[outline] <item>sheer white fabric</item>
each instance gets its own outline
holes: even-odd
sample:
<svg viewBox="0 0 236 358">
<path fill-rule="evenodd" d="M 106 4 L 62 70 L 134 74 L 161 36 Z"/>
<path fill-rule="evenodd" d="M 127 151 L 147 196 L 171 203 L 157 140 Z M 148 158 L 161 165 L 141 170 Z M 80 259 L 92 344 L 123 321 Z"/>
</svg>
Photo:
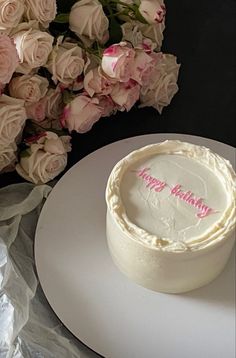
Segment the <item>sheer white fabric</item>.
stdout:
<svg viewBox="0 0 236 358">
<path fill-rule="evenodd" d="M 63 326 L 50 307 L 38 282 L 34 261 L 34 235 L 39 214 L 45 200 L 51 191 L 51 187 L 47 185 L 34 186 L 28 183 L 22 183 L 8 186 L 0 190 L 0 358 L 24 358 L 28 357 L 47 358 L 55 357 L 59 358 L 96 357 L 98 356 L 83 345 Z"/>
</svg>

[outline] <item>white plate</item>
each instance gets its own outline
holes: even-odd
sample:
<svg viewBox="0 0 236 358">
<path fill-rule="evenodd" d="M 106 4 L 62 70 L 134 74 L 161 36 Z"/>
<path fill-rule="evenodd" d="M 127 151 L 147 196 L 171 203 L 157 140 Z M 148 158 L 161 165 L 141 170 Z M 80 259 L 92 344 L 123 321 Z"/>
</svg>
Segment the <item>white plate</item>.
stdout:
<svg viewBox="0 0 236 358">
<path fill-rule="evenodd" d="M 153 292 L 137 285 L 120 273 L 111 260 L 107 247 L 105 233 L 105 207 L 104 193 L 107 179 L 112 168 L 116 162 L 131 151 L 145 145 L 167 139 L 178 139 L 209 147 L 235 164 L 235 149 L 222 143 L 199 137 L 177 134 L 153 134 L 123 140 L 104 147 L 86 157 L 69 170 L 56 185 L 45 204 L 41 213 L 36 233 L 35 252 L 36 264 L 41 285 L 51 306 L 60 319 L 71 332 L 94 351 L 106 357 L 117 358 L 171 358 L 175 357 L 188 358 L 212 357 L 217 358 L 235 358 L 235 288 L 234 253 L 231 257 L 224 272 L 212 283 L 200 289 L 182 295 L 170 295 Z"/>
</svg>

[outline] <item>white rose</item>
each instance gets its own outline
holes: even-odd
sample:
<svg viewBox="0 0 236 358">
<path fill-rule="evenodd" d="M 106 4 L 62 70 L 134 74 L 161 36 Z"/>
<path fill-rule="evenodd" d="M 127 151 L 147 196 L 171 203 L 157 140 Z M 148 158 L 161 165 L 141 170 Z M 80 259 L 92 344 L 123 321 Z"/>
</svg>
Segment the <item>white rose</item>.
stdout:
<svg viewBox="0 0 236 358">
<path fill-rule="evenodd" d="M 160 59 L 156 66 L 156 71 L 152 77 L 152 79 L 148 85 L 141 88 L 141 92 L 140 99 L 141 104 L 140 107 L 151 106 L 158 110 L 159 113 L 161 113 L 164 107 L 170 104 L 173 97 L 178 91 L 178 87 L 177 82 L 179 69 L 180 65 L 176 61 L 176 57 L 172 55 L 164 54 Z"/>
<path fill-rule="evenodd" d="M 29 181 L 36 184 L 41 184 L 46 183 L 54 178 L 58 175 L 65 169 L 67 162 L 67 154 L 52 154 L 43 150 L 40 145 L 34 144 L 31 151 L 29 152 L 29 156 L 24 156 L 20 158 L 20 162 L 16 166 L 16 170 L 20 176 Z"/>
<path fill-rule="evenodd" d="M 176 82 L 176 79 L 173 74 L 168 74 L 161 79 L 158 86 L 154 89 L 150 91 L 149 91 L 144 95 L 141 94 L 140 99 L 141 103 L 140 107 L 143 107 L 150 106 L 158 110 L 159 113 L 161 114 L 164 107 L 169 105 L 172 99 L 177 92 L 178 90 L 178 86 Z"/>
<path fill-rule="evenodd" d="M 49 25 L 49 23 L 53 21 L 56 15 L 57 9 L 57 7 L 56 0 L 25 0 L 25 16 L 28 21 L 31 20 L 37 20 L 43 27 L 47 28 Z"/>
<path fill-rule="evenodd" d="M 0 32 L 9 33 L 12 28 L 17 26 L 21 20 L 22 16 L 24 12 L 24 0 L 0 0 Z"/>
<path fill-rule="evenodd" d="M 163 21 L 162 23 L 158 23 L 150 25 L 148 24 L 144 24 L 140 23 L 139 26 L 140 31 L 142 32 L 143 36 L 149 39 L 155 44 L 156 44 L 155 49 L 158 51 L 160 51 L 162 45 L 163 39 L 163 32 L 165 28 L 165 25 Z"/>
<path fill-rule="evenodd" d="M 20 61 L 20 65 L 18 67 L 16 71 L 25 74 L 29 74 L 32 70 L 45 65 L 48 59 L 48 57 L 52 49 L 52 45 L 54 40 L 54 37 L 47 33 L 38 30 L 38 25 L 36 21 L 31 21 L 28 23 L 22 23 L 16 28 L 12 34 L 16 47 Z"/>
<path fill-rule="evenodd" d="M 17 137 L 21 132 L 25 124 L 26 118 L 27 118 L 23 100 L 14 98 L 4 95 L 0 96 L 0 146 L 4 147 L 8 146 L 15 141 Z"/>
<path fill-rule="evenodd" d="M 140 28 L 141 22 L 132 21 L 131 22 L 127 22 L 121 25 L 122 31 L 123 36 L 122 41 L 125 41 L 131 43 L 134 48 L 137 49 L 142 49 L 146 52 L 149 53 L 153 51 L 157 46 L 152 40 L 146 37 L 144 37 Z"/>
<path fill-rule="evenodd" d="M 16 150 L 17 148 L 15 143 L 11 143 L 13 144 L 10 144 L 6 147 L 2 147 L 0 144 L 0 172 L 5 172 L 9 171 L 14 170 L 16 161 Z"/>
<path fill-rule="evenodd" d="M 46 132 L 45 136 L 42 136 L 36 143 L 32 143 L 24 156 L 20 156 L 20 162 L 16 166 L 16 170 L 20 176 L 29 181 L 36 184 L 42 184 L 47 182 L 53 179 L 57 176 L 65 169 L 67 162 L 67 149 L 70 149 L 68 145 L 68 138 L 62 138 L 58 137 L 55 133 L 50 132 Z"/>
<path fill-rule="evenodd" d="M 139 7 L 139 10 L 141 14 L 144 18 L 149 24 L 162 23 L 164 20 L 166 12 L 166 9 L 164 4 L 163 1 L 153 0 L 141 0 Z"/>
<path fill-rule="evenodd" d="M 67 152 L 71 151 L 71 143 L 70 145 L 71 136 L 68 135 L 64 136 L 59 136 L 55 133 L 50 131 L 44 131 L 41 136 L 37 139 L 35 141 L 36 144 L 43 144 L 43 149 L 53 154 L 63 154 Z"/>
<path fill-rule="evenodd" d="M 122 41 L 126 41 L 131 43 L 133 47 L 137 47 L 141 42 L 142 44 L 143 37 L 142 33 L 139 28 L 139 24 L 138 23 L 133 21 L 134 22 L 126 22 L 123 24 L 121 26 L 123 36 Z"/>
<path fill-rule="evenodd" d="M 48 89 L 49 84 L 47 79 L 38 75 L 23 75 L 14 78 L 10 81 L 9 86 L 9 92 L 12 97 L 19 98 L 29 102 L 35 102 L 39 101 L 42 97 L 44 97 Z"/>
<path fill-rule="evenodd" d="M 150 55 L 143 50 L 136 50 L 135 59 L 134 58 L 133 75 L 130 77 L 141 85 L 147 85 L 152 77 L 157 61 L 156 57 L 156 53 L 151 53 Z"/>
<path fill-rule="evenodd" d="M 46 152 L 53 154 L 65 154 L 66 152 L 63 142 L 60 137 L 59 137 L 53 132 L 46 132 L 46 136 L 45 137 L 41 137 L 38 141 L 39 144 L 43 144 L 43 150 Z"/>
<path fill-rule="evenodd" d="M 83 71 L 84 65 L 83 52 L 81 48 L 77 44 L 68 42 L 64 42 L 60 44 L 57 43 L 50 55 L 46 68 L 47 67 L 49 71 L 53 76 L 52 77 L 54 83 L 60 82 L 64 84 L 70 84 L 74 81 L 80 76 Z"/>
<path fill-rule="evenodd" d="M 109 36 L 108 29 L 109 23 L 108 19 L 105 15 L 101 3 L 97 0 L 80 0 L 73 5 L 71 9 L 69 20 L 69 25 L 71 30 L 76 33 L 79 38 L 88 45 L 97 40 L 99 42 L 103 44 L 107 41 Z"/>
</svg>

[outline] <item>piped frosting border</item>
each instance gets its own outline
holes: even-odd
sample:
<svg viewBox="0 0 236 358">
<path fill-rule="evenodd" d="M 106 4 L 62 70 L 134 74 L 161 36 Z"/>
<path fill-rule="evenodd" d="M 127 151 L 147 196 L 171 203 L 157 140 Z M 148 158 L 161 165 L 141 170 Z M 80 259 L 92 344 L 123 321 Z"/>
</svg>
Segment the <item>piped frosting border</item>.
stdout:
<svg viewBox="0 0 236 358">
<path fill-rule="evenodd" d="M 132 152 L 118 162 L 113 169 L 108 180 L 106 190 L 106 197 L 107 207 L 110 213 L 121 230 L 132 239 L 136 240 L 152 249 L 174 252 L 194 251 L 202 249 L 220 242 L 234 230 L 236 219 L 236 175 L 230 162 L 212 151 L 209 148 L 175 140 L 167 140 L 161 143 L 148 145 Z M 124 174 L 131 164 L 156 154 L 176 154 L 183 155 L 196 161 L 201 164 L 205 165 L 219 177 L 228 195 L 228 205 L 219 220 L 202 235 L 194 238 L 187 242 L 175 242 L 168 238 L 159 237 L 151 234 L 136 225 L 130 221 L 126 213 L 125 208 L 121 199 L 120 190 L 121 182 Z"/>
</svg>

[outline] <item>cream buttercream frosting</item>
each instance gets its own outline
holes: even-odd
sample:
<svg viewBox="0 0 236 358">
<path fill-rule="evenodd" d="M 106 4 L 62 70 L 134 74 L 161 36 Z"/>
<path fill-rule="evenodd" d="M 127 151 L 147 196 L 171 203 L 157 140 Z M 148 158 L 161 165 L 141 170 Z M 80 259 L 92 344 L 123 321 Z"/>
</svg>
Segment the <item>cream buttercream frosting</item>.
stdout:
<svg viewBox="0 0 236 358">
<path fill-rule="evenodd" d="M 106 195 L 107 207 L 114 220 L 122 232 L 139 243 L 155 250 L 173 252 L 197 251 L 218 243 L 230 234 L 235 227 L 236 215 L 235 201 L 236 197 L 236 176 L 230 162 L 213 152 L 208 148 L 178 141 L 167 140 L 161 143 L 146 146 L 131 153 L 116 164 L 111 173 L 107 184 Z"/>
</svg>

